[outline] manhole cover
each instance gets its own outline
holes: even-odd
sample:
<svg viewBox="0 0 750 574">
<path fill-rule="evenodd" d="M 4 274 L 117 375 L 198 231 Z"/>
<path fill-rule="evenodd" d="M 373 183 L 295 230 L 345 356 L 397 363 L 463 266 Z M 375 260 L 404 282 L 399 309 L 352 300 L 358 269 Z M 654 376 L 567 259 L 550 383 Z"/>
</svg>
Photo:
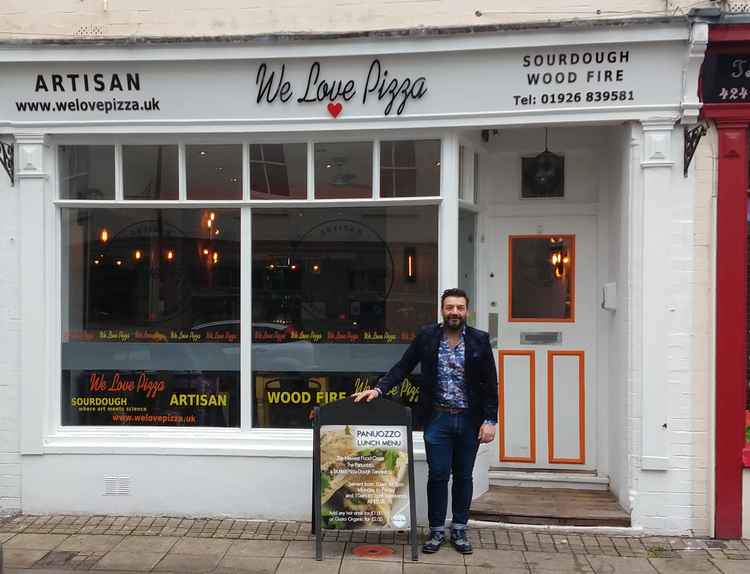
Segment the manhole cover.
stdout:
<svg viewBox="0 0 750 574">
<path fill-rule="evenodd" d="M 394 550 L 391 548 L 378 545 L 361 545 L 353 548 L 352 552 L 355 556 L 370 558 L 380 558 L 390 556 L 394 554 Z"/>
</svg>

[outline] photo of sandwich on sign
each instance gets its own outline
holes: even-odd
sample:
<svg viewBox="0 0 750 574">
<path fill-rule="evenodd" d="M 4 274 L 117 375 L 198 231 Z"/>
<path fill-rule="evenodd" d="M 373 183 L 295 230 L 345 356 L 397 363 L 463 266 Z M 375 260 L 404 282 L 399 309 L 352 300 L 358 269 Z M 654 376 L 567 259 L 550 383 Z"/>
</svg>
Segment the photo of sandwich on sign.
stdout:
<svg viewBox="0 0 750 574">
<path fill-rule="evenodd" d="M 323 529 L 404 529 L 409 527 L 408 463 L 406 427 L 366 426 L 330 426 L 321 427 L 320 451 L 321 455 L 321 502 Z"/>
</svg>

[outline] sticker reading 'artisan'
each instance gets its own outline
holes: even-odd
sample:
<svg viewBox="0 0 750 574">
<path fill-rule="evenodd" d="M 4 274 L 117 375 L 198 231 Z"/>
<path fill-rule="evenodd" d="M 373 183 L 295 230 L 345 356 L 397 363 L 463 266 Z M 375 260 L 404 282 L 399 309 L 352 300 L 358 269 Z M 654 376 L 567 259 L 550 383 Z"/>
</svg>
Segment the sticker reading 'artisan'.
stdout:
<svg viewBox="0 0 750 574">
<path fill-rule="evenodd" d="M 141 91 L 140 73 L 110 74 L 97 73 L 89 74 L 68 73 L 70 74 L 38 74 L 35 83 L 35 92 L 88 92 L 93 91 L 97 92 L 112 91 Z"/>
</svg>

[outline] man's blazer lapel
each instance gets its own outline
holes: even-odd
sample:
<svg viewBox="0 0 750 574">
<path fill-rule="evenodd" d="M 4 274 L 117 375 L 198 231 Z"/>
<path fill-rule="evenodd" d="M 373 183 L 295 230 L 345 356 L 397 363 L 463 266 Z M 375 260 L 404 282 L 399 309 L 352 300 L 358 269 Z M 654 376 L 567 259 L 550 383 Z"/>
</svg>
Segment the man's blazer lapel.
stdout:
<svg viewBox="0 0 750 574">
<path fill-rule="evenodd" d="M 473 336 L 468 326 L 466 328 L 464 340 L 464 380 L 467 385 L 471 382 L 470 372 L 472 363 L 474 344 Z"/>
<path fill-rule="evenodd" d="M 432 339 L 429 346 L 429 360 L 436 378 L 437 376 L 439 347 L 442 335 L 442 325 L 438 324 L 432 332 Z"/>
</svg>

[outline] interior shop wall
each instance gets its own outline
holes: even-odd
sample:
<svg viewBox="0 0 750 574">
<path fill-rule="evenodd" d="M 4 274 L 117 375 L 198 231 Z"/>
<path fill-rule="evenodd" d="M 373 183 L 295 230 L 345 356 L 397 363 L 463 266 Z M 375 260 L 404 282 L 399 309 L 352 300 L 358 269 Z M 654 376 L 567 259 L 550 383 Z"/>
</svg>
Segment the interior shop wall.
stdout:
<svg viewBox="0 0 750 574">
<path fill-rule="evenodd" d="M 51 455 L 24 458 L 24 513 L 92 513 L 189 516 L 227 516 L 242 518 L 309 521 L 311 516 L 312 465 L 310 456 L 301 458 L 242 456 L 171 455 Z M 415 454 L 415 491 L 419 523 L 426 523 L 426 465 L 423 455 Z M 127 492 L 121 495 L 105 495 L 105 477 L 118 477 L 118 491 Z"/>
<path fill-rule="evenodd" d="M 18 187 L 12 187 L 4 170 L 0 169 L 0 243 L 0 514 L 7 514 L 19 510 L 21 506 L 21 486 L 20 482 L 21 470 L 18 436 L 18 417 L 19 407 L 18 392 L 20 381 L 20 350 L 21 330 L 19 272 L 20 268 L 19 207 Z"/>
<path fill-rule="evenodd" d="M 428 2 L 363 0 L 356 2 L 345 0 L 329 0 L 313 3 L 300 0 L 245 2 L 238 0 L 217 0 L 209 5 L 198 0 L 179 1 L 119 0 L 4 0 L 0 6 L 0 38 L 28 39 L 38 37 L 81 38 L 143 36 L 163 37 L 240 35 L 297 32 L 337 32 L 421 27 L 489 25 L 516 22 L 541 22 L 551 20 L 588 20 L 636 17 L 660 17 L 687 13 L 696 3 L 686 0 L 665 1 L 661 0 L 531 0 L 525 2 L 494 2 L 489 0 L 467 3 L 456 0 L 436 0 Z"/>
</svg>

